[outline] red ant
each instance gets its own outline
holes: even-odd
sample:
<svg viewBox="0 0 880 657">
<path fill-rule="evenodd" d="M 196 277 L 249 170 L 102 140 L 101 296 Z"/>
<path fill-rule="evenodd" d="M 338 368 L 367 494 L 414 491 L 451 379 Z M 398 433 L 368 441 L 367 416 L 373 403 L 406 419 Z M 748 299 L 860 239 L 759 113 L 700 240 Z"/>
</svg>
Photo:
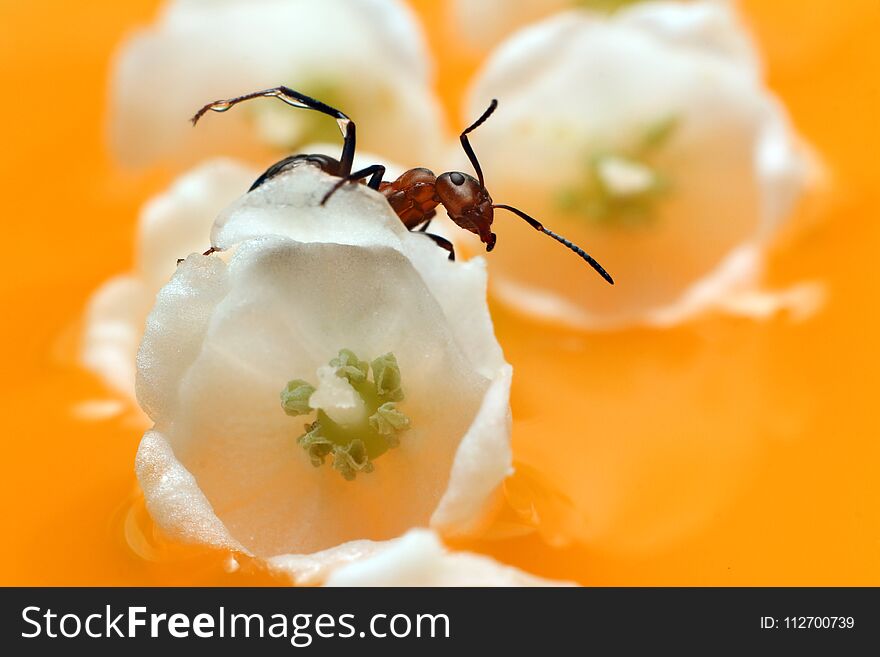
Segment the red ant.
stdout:
<svg viewBox="0 0 880 657">
<path fill-rule="evenodd" d="M 613 285 L 614 281 L 601 265 L 577 245 L 547 228 L 524 212 L 505 204 L 494 204 L 484 184 L 483 172 L 466 135 L 481 125 L 495 110 L 498 103 L 494 99 L 483 115 L 460 134 L 461 144 L 477 174 L 477 179 L 463 172 L 447 172 L 437 176 L 428 168 L 412 168 L 392 182 L 382 182 L 386 168 L 378 163 L 352 173 L 356 139 L 354 122 L 342 112 L 322 102 L 283 86 L 279 86 L 229 99 L 212 102 L 200 109 L 192 118 L 193 126 L 209 110 L 224 112 L 240 102 L 261 97 L 276 97 L 294 107 L 314 110 L 336 118 L 344 139 L 340 160 L 321 154 L 300 154 L 287 157 L 268 168 L 251 186 L 250 191 L 290 168 L 304 162 L 315 165 L 325 172 L 340 179 L 322 199 L 322 205 L 344 184 L 369 178 L 367 186 L 382 193 L 407 229 L 424 234 L 450 253 L 449 258 L 454 260 L 453 245 L 446 239 L 426 232 L 436 213 L 436 206 L 442 204 L 448 215 L 458 226 L 478 235 L 489 252 L 495 247 L 496 236 L 491 230 L 495 209 L 504 209 L 519 216 L 537 230 L 551 237 L 579 255 L 609 283 Z"/>
</svg>

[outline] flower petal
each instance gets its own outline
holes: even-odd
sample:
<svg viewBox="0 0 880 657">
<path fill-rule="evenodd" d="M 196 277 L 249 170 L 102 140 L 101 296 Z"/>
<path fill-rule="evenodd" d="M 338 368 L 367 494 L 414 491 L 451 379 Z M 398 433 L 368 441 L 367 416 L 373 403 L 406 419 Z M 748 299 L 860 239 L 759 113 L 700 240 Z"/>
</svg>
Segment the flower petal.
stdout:
<svg viewBox="0 0 880 657">
<path fill-rule="evenodd" d="M 177 406 L 180 382 L 187 369 L 199 354 L 214 306 L 226 293 L 226 264 L 218 258 L 193 254 L 180 266 L 172 279 L 158 294 L 155 305 L 148 317 L 143 339 L 137 357 L 138 370 L 136 383 L 137 397 L 142 408 L 156 423 L 158 429 L 162 430 L 162 419 L 172 416 Z"/>
<path fill-rule="evenodd" d="M 241 197 L 218 216 L 211 232 L 211 244 L 218 249 L 227 249 L 252 238 L 275 235 L 289 237 L 300 242 L 326 242 L 370 246 L 390 246 L 402 250 L 401 242 L 407 231 L 381 194 L 371 193 L 357 185 L 340 189 L 323 206 L 319 202 L 338 180 L 310 164 L 302 164 L 268 181 L 253 191 Z"/>
<path fill-rule="evenodd" d="M 447 489 L 431 518 L 431 526 L 448 534 L 476 532 L 479 522 L 487 517 L 486 509 L 503 480 L 512 473 L 511 461 L 512 455 L 508 439 L 511 423 L 509 403 L 512 366 L 506 365 L 503 369 L 502 374 L 493 381 L 483 400 L 481 408 L 457 450 Z"/>
<path fill-rule="evenodd" d="M 313 586 L 323 584 L 334 570 L 363 559 L 369 558 L 387 548 L 391 541 L 355 540 L 330 548 L 309 554 L 289 554 L 272 557 L 265 561 L 270 571 L 288 577 L 292 583 L 298 586 Z"/>
<path fill-rule="evenodd" d="M 117 276 L 104 283 L 93 295 L 89 302 L 84 321 L 84 330 L 80 356 L 82 364 L 101 378 L 107 386 L 130 399 L 136 397 L 134 388 L 136 369 L 135 356 L 142 335 L 137 318 L 145 319 L 150 307 L 151 299 L 141 279 L 133 276 Z"/>
<path fill-rule="evenodd" d="M 285 554 L 266 559 L 268 570 L 290 578 L 291 583 L 300 586 L 323 584 L 330 586 L 557 586 L 570 584 L 542 579 L 496 562 L 485 556 L 464 552 L 451 552 L 445 549 L 434 532 L 426 530 L 411 530 L 402 537 L 386 541 L 356 540 L 310 554 Z M 194 477 L 178 462 L 165 438 L 159 432 L 148 432 L 141 442 L 136 461 L 136 470 L 150 512 L 157 524 L 168 536 L 184 543 L 197 544 L 249 554 L 230 534 L 214 512 L 210 503 L 198 487 Z"/>
<path fill-rule="evenodd" d="M 474 553 L 449 551 L 445 549 L 434 532 L 426 530 L 413 530 L 380 549 L 372 556 L 355 560 L 351 564 L 337 568 L 330 573 L 325 585 L 334 587 L 355 586 L 399 586 L 414 587 L 463 586 L 478 587 L 499 586 L 503 587 L 522 586 L 568 586 L 572 584 L 542 579 Z"/>
<path fill-rule="evenodd" d="M 643 2 L 634 4 L 615 17 L 623 23 L 641 29 L 667 41 L 671 46 L 691 49 L 722 58 L 747 70 L 758 76 L 761 71 L 761 63 L 754 44 L 729 0 L 715 0 L 710 2 L 695 1 L 684 7 L 681 2 Z"/>
<path fill-rule="evenodd" d="M 177 461 L 169 444 L 161 433 L 149 430 L 144 436 L 139 447 L 135 464 L 136 473 L 143 492 L 148 510 L 161 529 L 171 537 L 185 543 L 202 544 L 217 548 L 248 552 L 230 534 L 214 513 L 210 503 L 200 490 L 193 476 Z"/>
<path fill-rule="evenodd" d="M 252 168 L 227 158 L 215 158 L 199 165 L 178 178 L 167 191 L 150 200 L 144 207 L 139 220 L 137 262 L 138 270 L 153 294 L 169 280 L 177 265 L 177 261 L 193 253 L 202 253 L 210 244 L 210 229 L 219 212 L 246 192 L 258 173 Z"/>
</svg>

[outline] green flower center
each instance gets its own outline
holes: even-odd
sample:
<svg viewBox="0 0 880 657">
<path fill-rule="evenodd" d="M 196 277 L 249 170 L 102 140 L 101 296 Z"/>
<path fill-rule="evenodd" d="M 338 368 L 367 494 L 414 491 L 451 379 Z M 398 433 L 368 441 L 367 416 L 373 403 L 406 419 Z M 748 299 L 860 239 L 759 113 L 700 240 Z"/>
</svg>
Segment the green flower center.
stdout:
<svg viewBox="0 0 880 657">
<path fill-rule="evenodd" d="M 656 167 L 656 155 L 669 141 L 678 126 L 675 117 L 667 117 L 648 126 L 639 136 L 634 145 L 614 150 L 600 150 L 589 155 L 586 161 L 586 174 L 578 186 L 562 189 L 558 196 L 558 204 L 562 210 L 578 214 L 603 225 L 637 225 L 653 219 L 656 204 L 671 189 L 671 181 Z"/>
<path fill-rule="evenodd" d="M 296 441 L 306 452 L 315 468 L 324 465 L 328 457 L 332 457 L 332 466 L 347 480 L 354 480 L 357 474 L 373 472 L 373 461 L 387 451 L 399 445 L 399 434 L 409 428 L 410 420 L 397 407 L 397 403 L 404 399 L 400 369 L 393 353 L 388 353 L 369 362 L 360 360 L 351 350 L 343 349 L 329 363 L 331 376 L 345 381 L 324 380 L 318 388 L 301 379 L 290 380 L 280 394 L 282 408 L 288 416 L 316 414 L 315 420 L 305 425 L 305 432 Z"/>
</svg>

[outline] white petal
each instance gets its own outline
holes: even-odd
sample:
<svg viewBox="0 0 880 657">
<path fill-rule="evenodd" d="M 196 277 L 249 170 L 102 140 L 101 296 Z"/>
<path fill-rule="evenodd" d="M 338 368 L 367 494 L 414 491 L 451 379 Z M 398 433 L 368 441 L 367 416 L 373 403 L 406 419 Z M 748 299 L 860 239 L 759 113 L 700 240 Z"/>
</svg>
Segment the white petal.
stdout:
<svg viewBox="0 0 880 657">
<path fill-rule="evenodd" d="M 304 555 L 289 554 L 272 557 L 265 561 L 270 571 L 289 577 L 292 583 L 299 586 L 312 586 L 322 584 L 335 569 L 372 556 L 387 548 L 392 541 L 355 540 L 324 550 Z"/>
<path fill-rule="evenodd" d="M 138 269 L 153 294 L 169 280 L 177 265 L 177 261 L 191 254 L 204 252 L 210 244 L 210 229 L 219 212 L 246 192 L 258 174 L 254 169 L 229 159 L 217 158 L 201 164 L 178 178 L 167 191 L 151 200 L 145 205 L 140 218 L 138 248 Z"/>
<path fill-rule="evenodd" d="M 495 337 L 493 324 L 486 301 L 487 291 L 487 275 L 485 258 L 478 257 L 465 261 L 450 262 L 447 253 L 425 237 L 416 233 L 407 233 L 403 238 L 403 247 L 443 310 L 445 316 L 452 318 L 451 328 L 462 351 L 479 373 L 488 378 L 496 378 L 506 365 L 500 344 Z"/>
<path fill-rule="evenodd" d="M 736 24 L 732 25 L 724 16 L 733 14 L 734 0 L 709 0 L 645 1 L 631 0 L 628 6 L 615 7 L 604 0 L 453 0 L 453 12 L 457 33 L 463 36 L 477 51 L 487 51 L 518 29 L 568 9 L 578 9 L 586 13 L 614 13 L 616 19 L 625 20 L 633 24 L 695 47 L 700 47 L 724 57 L 732 57 L 750 65 L 758 65 L 752 42 Z M 692 5 L 685 11 L 681 11 L 684 4 Z"/>
<path fill-rule="evenodd" d="M 151 300 L 142 280 L 131 276 L 120 276 L 109 280 L 95 292 L 89 302 L 85 315 L 81 359 L 84 366 L 98 375 L 111 389 L 133 400 L 136 367 L 135 358 L 142 333 L 144 320 L 149 310 Z"/>
<path fill-rule="evenodd" d="M 721 309 L 731 314 L 760 319 L 767 319 L 783 312 L 787 312 L 793 322 L 802 322 L 812 317 L 822 309 L 827 299 L 828 289 L 823 283 L 812 281 L 800 283 L 778 291 L 747 290 L 738 295 L 734 294 L 722 300 Z"/>
<path fill-rule="evenodd" d="M 727 0 L 691 2 L 686 6 L 679 2 L 667 2 L 663 1 L 637 3 L 619 13 L 615 18 L 623 23 L 636 27 L 668 41 L 671 46 L 689 48 L 722 58 L 758 75 L 762 67 L 753 42 L 736 13 L 733 3 Z"/>
<path fill-rule="evenodd" d="M 453 0 L 452 4 L 456 33 L 462 36 L 468 45 L 479 51 L 488 50 L 506 36 L 518 28 L 572 6 L 574 0 Z"/>
<path fill-rule="evenodd" d="M 166 4 L 156 23 L 139 31 L 124 44 L 116 58 L 111 87 L 111 133 L 115 152 L 124 162 L 139 165 L 167 157 L 190 160 L 219 152 L 243 156 L 258 153 L 259 138 L 296 136 L 305 137 L 305 126 L 322 125 L 311 112 L 286 107 L 276 100 L 253 101 L 223 116 L 206 117 L 195 131 L 186 120 L 205 103 L 283 84 L 317 96 L 353 116 L 358 123 L 359 144 L 402 161 L 429 159 L 441 142 L 442 118 L 430 87 L 426 47 L 417 22 L 404 4 L 395 0 L 230 0 L 218 2 L 170 1 Z M 329 130 L 333 129 L 333 118 L 321 117 Z"/>
<path fill-rule="evenodd" d="M 760 238 L 772 237 L 790 215 L 806 186 L 811 183 L 818 183 L 824 176 L 824 171 L 818 157 L 807 144 L 793 136 L 793 130 L 784 107 L 776 99 L 768 98 L 764 109 L 765 120 L 756 155 L 756 165 L 761 186 L 762 215 L 766 219 L 761 228 Z"/>
<path fill-rule="evenodd" d="M 88 421 L 97 421 L 108 420 L 118 416 L 125 410 L 125 406 L 123 402 L 117 399 L 95 399 L 91 400 L 87 400 L 77 403 L 72 409 L 73 416 L 78 419 Z"/>
<path fill-rule="evenodd" d="M 137 358 L 138 369 L 136 382 L 137 398 L 142 408 L 160 428 L 164 418 L 172 417 L 178 404 L 179 386 L 184 373 L 200 352 L 209 321 L 215 305 L 226 293 L 226 267 L 221 259 L 192 254 L 177 270 L 173 278 L 158 294 L 155 305 L 149 315 Z"/>
<path fill-rule="evenodd" d="M 815 282 L 801 283 L 779 291 L 761 289 L 758 282 L 763 270 L 761 251 L 757 245 L 747 244 L 730 253 L 712 274 L 697 281 L 674 303 L 645 313 L 638 323 L 648 326 L 663 328 L 674 326 L 709 310 L 759 320 L 768 319 L 786 311 L 793 321 L 804 321 L 821 310 L 827 297 L 827 290 L 823 284 Z M 628 325 L 603 316 L 587 313 L 583 309 L 541 289 L 521 285 L 504 280 L 495 288 L 498 297 L 512 306 L 572 328 L 598 330 L 616 330 Z"/>
<path fill-rule="evenodd" d="M 431 518 L 431 525 L 447 534 L 472 533 L 478 529 L 478 523 L 487 517 L 487 508 L 502 481 L 512 473 L 512 455 L 508 439 L 511 425 L 509 402 L 512 367 L 505 365 L 500 376 L 493 381 L 483 400 L 481 408 L 457 450 L 447 489 Z"/>
<path fill-rule="evenodd" d="M 319 202 L 338 180 L 307 164 L 302 164 L 268 181 L 255 190 L 241 197 L 218 216 L 212 230 L 212 245 L 219 249 L 227 249 L 246 240 L 263 236 L 286 236 L 301 242 L 327 242 L 368 246 L 379 245 L 401 248 L 401 240 L 407 231 L 381 194 L 371 192 L 362 186 L 345 187 L 336 193 L 322 206 Z"/>
<path fill-rule="evenodd" d="M 135 464 L 136 473 L 143 492 L 148 510 L 161 529 L 171 537 L 185 543 L 202 544 L 217 548 L 248 552 L 229 533 L 214 513 L 210 503 L 201 492 L 194 478 L 176 459 L 171 448 L 160 432 L 150 431 L 145 434 L 139 446 Z"/>
<path fill-rule="evenodd" d="M 445 549 L 432 531 L 412 530 L 402 537 L 386 541 L 356 540 L 310 554 L 283 554 L 265 560 L 269 570 L 290 578 L 293 584 L 304 586 L 324 583 L 328 586 L 556 586 L 569 584 L 542 579 L 496 562 L 487 557 L 465 552 L 451 552 Z M 138 450 L 136 469 L 151 514 L 161 529 L 170 537 L 185 542 L 248 553 L 227 531 L 198 487 L 193 477 L 176 459 L 164 437 L 157 432 L 147 432 Z"/>
<path fill-rule="evenodd" d="M 388 545 L 372 556 L 335 569 L 326 581 L 326 586 L 392 586 L 421 587 L 458 586 L 482 587 L 495 586 L 509 587 L 516 586 L 565 586 L 571 584 L 541 579 L 495 561 L 488 557 L 466 552 L 447 551 L 433 532 L 425 530 L 413 530 Z"/>
</svg>

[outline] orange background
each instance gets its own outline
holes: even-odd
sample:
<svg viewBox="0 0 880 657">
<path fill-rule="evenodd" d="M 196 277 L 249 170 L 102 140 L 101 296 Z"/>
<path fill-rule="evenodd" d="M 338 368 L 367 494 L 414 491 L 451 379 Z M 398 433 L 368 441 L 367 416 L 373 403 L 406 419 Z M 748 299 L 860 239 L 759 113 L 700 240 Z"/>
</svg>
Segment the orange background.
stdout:
<svg viewBox="0 0 880 657">
<path fill-rule="evenodd" d="M 824 311 L 807 323 L 757 322 L 710 317 L 674 330 L 585 335 L 526 322 L 493 307 L 499 339 L 517 372 L 513 395 L 514 449 L 520 472 L 507 486 L 514 508 L 539 518 L 540 533 L 464 544 L 541 575 L 600 585 L 880 585 L 880 424 L 877 411 L 878 371 L 877 255 L 880 239 L 878 166 L 880 99 L 880 2 L 867 0 L 833 3 L 820 0 L 747 0 L 742 9 L 766 59 L 768 83 L 786 103 L 799 130 L 818 149 L 831 175 L 831 184 L 804 205 L 801 230 L 779 241 L 771 255 L 769 284 L 782 286 L 804 279 L 822 279 L 830 288 Z M 170 171 L 123 172 L 109 158 L 103 134 L 109 57 L 128 29 L 153 19 L 155 0 L 79 2 L 0 2 L 0 123 L 3 247 L 0 259 L 0 305 L 3 309 L 0 398 L 0 500 L 3 524 L 0 584 L 55 585 L 251 584 L 268 581 L 259 573 L 224 574 L 220 557 L 166 545 L 155 537 L 139 500 L 131 466 L 140 434 L 125 418 L 89 423 L 74 418 L 75 403 L 109 396 L 96 379 L 75 365 L 76 323 L 91 292 L 106 278 L 131 267 L 137 208 L 170 180 Z M 453 125 L 460 126 L 459 95 L 479 62 L 460 48 L 440 18 L 442 2 L 413 2 L 428 25 L 438 64 L 438 86 Z"/>
</svg>

